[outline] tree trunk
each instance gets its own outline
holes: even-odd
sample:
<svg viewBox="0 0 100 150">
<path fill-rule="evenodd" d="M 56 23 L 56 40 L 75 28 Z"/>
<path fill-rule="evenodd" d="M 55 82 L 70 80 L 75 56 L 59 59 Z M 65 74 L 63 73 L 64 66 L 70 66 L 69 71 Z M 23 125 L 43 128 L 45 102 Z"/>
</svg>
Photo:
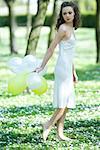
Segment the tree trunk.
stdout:
<svg viewBox="0 0 100 150">
<path fill-rule="evenodd" d="M 9 13 L 9 25 L 10 39 L 10 47 L 11 55 L 13 53 L 17 53 L 15 45 L 15 38 L 14 34 L 15 28 L 15 19 L 13 7 L 14 3 L 13 1 L 7 1 L 9 2 L 5 1 L 8 7 Z"/>
<path fill-rule="evenodd" d="M 28 0 L 27 7 L 27 27 L 26 31 L 27 29 L 26 34 L 26 39 L 28 39 L 29 34 L 29 30 L 31 26 L 32 22 L 32 15 L 30 13 L 30 0 Z"/>
<path fill-rule="evenodd" d="M 96 38 L 97 52 L 96 63 L 100 63 L 100 1 L 98 0 L 96 0 L 97 4 L 96 18 Z"/>
<path fill-rule="evenodd" d="M 48 46 L 49 48 L 50 44 L 54 37 L 55 32 L 55 28 L 57 17 L 57 1 L 59 0 L 54 0 L 54 3 L 52 17 L 52 21 L 50 27 L 50 31 L 48 41 Z"/>
<path fill-rule="evenodd" d="M 40 34 L 41 29 L 44 23 L 46 15 L 46 12 L 49 0 L 38 0 L 38 10 L 33 24 L 30 32 L 28 41 L 27 46 L 26 52 L 25 55 L 27 55 L 31 53 L 31 54 L 35 54 L 36 53 L 36 49 L 38 41 Z"/>
</svg>

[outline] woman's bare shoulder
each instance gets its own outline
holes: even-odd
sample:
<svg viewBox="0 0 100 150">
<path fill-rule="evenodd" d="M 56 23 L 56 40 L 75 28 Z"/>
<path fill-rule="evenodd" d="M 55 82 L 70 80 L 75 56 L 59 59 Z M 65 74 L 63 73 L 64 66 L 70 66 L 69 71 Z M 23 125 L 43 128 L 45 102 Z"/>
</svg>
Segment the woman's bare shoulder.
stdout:
<svg viewBox="0 0 100 150">
<path fill-rule="evenodd" d="M 64 32 L 65 37 L 68 38 L 70 37 L 71 31 L 69 27 L 70 26 L 68 26 L 64 24 L 62 24 L 61 26 L 60 24 L 59 31 L 60 29 L 63 33 Z"/>
<path fill-rule="evenodd" d="M 58 30 L 58 34 L 64 36 L 66 35 L 66 30 L 64 26 L 62 25 L 64 24 L 60 25 L 60 26 Z"/>
<path fill-rule="evenodd" d="M 61 24 L 59 28 L 59 29 L 63 31 L 68 32 L 69 30 L 68 26 L 64 24 Z"/>
</svg>

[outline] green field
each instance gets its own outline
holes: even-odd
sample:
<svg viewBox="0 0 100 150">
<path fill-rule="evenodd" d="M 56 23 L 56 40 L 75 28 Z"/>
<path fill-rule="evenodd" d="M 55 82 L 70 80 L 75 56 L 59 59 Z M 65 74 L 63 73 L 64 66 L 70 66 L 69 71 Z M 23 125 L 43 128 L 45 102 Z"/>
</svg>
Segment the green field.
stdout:
<svg viewBox="0 0 100 150">
<path fill-rule="evenodd" d="M 100 102 L 99 103 L 100 91 L 100 74 L 99 76 L 100 69 L 100 65 L 95 64 L 96 54 L 95 31 L 96 30 L 92 29 L 82 28 L 76 31 L 76 35 L 77 43 L 75 59 L 74 63 L 79 79 L 79 81 L 75 87 L 76 95 L 76 109 L 70 110 L 66 117 L 64 131 L 65 135 L 73 139 L 73 140 L 69 142 L 59 141 L 56 137 L 56 132 L 55 128 L 53 128 L 46 142 L 43 141 L 42 136 L 42 129 L 41 124 L 45 121 L 50 118 L 54 110 L 52 106 L 52 100 L 54 77 L 53 73 L 58 54 L 58 48 L 55 49 L 55 52 L 48 64 L 48 70 L 45 76 L 47 80 L 48 84 L 48 91 L 40 97 L 31 93 L 32 94 L 23 93 L 17 96 L 11 96 L 7 91 L 7 83 L 8 79 L 12 76 L 12 72 L 7 68 L 7 61 L 13 56 L 9 56 L 9 51 L 8 30 L 8 28 L 0 29 L 1 34 L 0 49 L 0 150 L 34 150 L 34 149 L 39 150 L 81 150 L 79 149 L 86 150 L 99 150 L 99 134 L 100 136 L 99 129 L 100 121 L 99 114 L 99 110 L 100 110 L 99 106 Z M 16 31 L 16 38 L 17 48 L 19 52 L 18 56 L 23 57 L 25 50 L 26 46 L 25 33 L 25 28 L 18 28 Z M 43 57 L 47 47 L 47 37 L 49 30 L 48 28 L 43 28 L 41 32 L 41 37 L 40 37 L 37 49 L 37 57 L 41 58 Z"/>
</svg>

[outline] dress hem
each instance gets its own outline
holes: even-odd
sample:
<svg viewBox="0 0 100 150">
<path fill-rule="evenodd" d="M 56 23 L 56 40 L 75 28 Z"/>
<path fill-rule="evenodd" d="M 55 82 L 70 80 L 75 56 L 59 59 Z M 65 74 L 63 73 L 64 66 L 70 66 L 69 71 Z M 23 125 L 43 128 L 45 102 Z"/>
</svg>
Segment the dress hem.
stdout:
<svg viewBox="0 0 100 150">
<path fill-rule="evenodd" d="M 75 109 L 76 107 L 75 105 L 75 107 L 63 106 L 64 107 L 57 106 L 53 106 L 53 108 L 66 108 L 66 107 L 70 109 Z"/>
</svg>

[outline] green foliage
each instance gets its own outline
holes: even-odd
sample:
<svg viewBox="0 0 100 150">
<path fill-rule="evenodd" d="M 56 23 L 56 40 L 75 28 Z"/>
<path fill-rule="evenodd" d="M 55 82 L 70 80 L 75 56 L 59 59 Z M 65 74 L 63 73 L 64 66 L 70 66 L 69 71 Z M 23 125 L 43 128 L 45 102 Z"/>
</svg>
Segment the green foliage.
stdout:
<svg viewBox="0 0 100 150">
<path fill-rule="evenodd" d="M 95 24 L 96 20 L 94 19 L 96 19 L 95 16 L 96 15 L 91 14 L 87 14 L 83 15 L 82 13 L 81 17 L 82 27 L 91 27 L 91 28 L 95 27 Z M 26 26 L 27 18 L 27 16 L 26 15 L 22 15 L 20 16 L 16 16 L 16 21 L 18 26 Z M 0 16 L 0 27 L 7 26 L 9 25 L 9 21 L 7 16 Z M 52 18 L 50 18 L 52 17 L 48 15 L 45 20 L 44 25 L 46 26 L 50 26 Z M 33 21 L 31 22 L 33 22 L 35 17 L 34 15 L 32 19 Z"/>
<path fill-rule="evenodd" d="M 85 15 L 81 15 L 82 25 L 82 27 L 91 27 L 89 28 L 93 27 L 96 27 L 96 16 L 95 15 L 87 14 Z"/>
<path fill-rule="evenodd" d="M 64 130 L 65 135 L 73 139 L 73 140 L 69 142 L 59 141 L 56 136 L 56 127 L 53 127 L 52 131 L 51 131 L 47 141 L 45 143 L 42 138 L 42 128 L 41 123 L 45 122 L 46 120 L 50 118 L 54 110 L 52 106 L 52 94 L 53 90 L 54 76 L 53 71 L 56 58 L 57 60 L 58 52 L 56 48 L 55 53 L 51 59 L 48 65 L 48 73 L 44 76 L 47 80 L 49 87 L 48 91 L 44 95 L 38 96 L 32 93 L 28 94 L 26 92 L 18 96 L 12 96 L 7 93 L 7 81 L 12 74 L 6 65 L 7 60 L 10 59 L 8 48 L 8 38 L 7 40 L 8 34 L 8 30 L 2 30 L 2 32 L 6 34 L 0 45 L 0 150 L 4 150 L 8 149 L 11 150 L 15 149 L 26 150 L 59 150 L 57 149 L 64 150 L 81 150 L 79 149 L 88 150 L 99 150 L 99 127 L 100 123 L 99 119 L 99 110 L 100 80 L 99 71 L 100 65 L 96 65 L 95 62 L 96 49 L 95 44 L 95 33 L 94 29 L 84 29 L 80 29 L 76 31 L 76 37 L 78 41 L 76 50 L 75 65 L 76 70 L 79 78 L 79 81 L 75 87 L 76 97 L 76 109 L 70 110 L 66 117 L 65 123 Z M 37 56 L 42 58 L 45 52 L 46 48 L 46 44 L 48 30 L 45 29 L 41 31 L 41 36 L 37 50 Z M 21 56 L 24 54 L 25 42 L 24 36 L 22 34 L 17 37 L 17 45 L 20 45 L 23 50 L 19 52 Z M 24 33 L 21 27 L 19 33 Z"/>
</svg>

